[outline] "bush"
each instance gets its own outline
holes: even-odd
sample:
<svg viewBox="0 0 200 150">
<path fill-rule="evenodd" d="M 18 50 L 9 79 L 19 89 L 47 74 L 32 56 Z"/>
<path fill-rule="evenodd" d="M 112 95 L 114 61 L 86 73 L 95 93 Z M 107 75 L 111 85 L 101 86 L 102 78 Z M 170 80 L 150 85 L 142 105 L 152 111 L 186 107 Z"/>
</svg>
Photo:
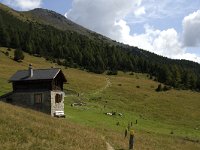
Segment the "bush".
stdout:
<svg viewBox="0 0 200 150">
<path fill-rule="evenodd" d="M 138 88 L 140 88 L 140 86 L 135 86 Z"/>
<path fill-rule="evenodd" d="M 156 90 L 158 92 L 162 91 L 163 89 L 161 84 L 159 84 Z"/>
<path fill-rule="evenodd" d="M 63 64 L 60 60 L 59 58 L 57 61 L 58 66 L 59 65 L 63 65 Z"/>
<path fill-rule="evenodd" d="M 166 91 L 171 90 L 171 87 L 170 86 L 166 86 L 166 84 L 163 88 L 161 84 L 159 84 L 156 90 L 158 92 L 162 91 Z"/>
<path fill-rule="evenodd" d="M 9 56 L 9 52 L 5 52 L 5 55 L 8 56 Z"/>
<path fill-rule="evenodd" d="M 118 71 L 116 70 L 110 70 L 105 74 L 110 75 L 117 75 L 118 73 Z"/>
<path fill-rule="evenodd" d="M 33 56 L 38 57 L 43 57 L 39 54 L 33 54 Z"/>
<path fill-rule="evenodd" d="M 164 86 L 163 89 L 163 91 L 166 91 L 171 90 L 171 87 L 169 86 Z"/>
<path fill-rule="evenodd" d="M 24 59 L 24 55 L 22 50 L 16 49 L 14 53 L 14 60 L 17 61 L 22 61 Z"/>
<path fill-rule="evenodd" d="M 48 61 L 50 60 L 48 56 L 46 59 L 45 57 L 46 61 Z"/>
</svg>

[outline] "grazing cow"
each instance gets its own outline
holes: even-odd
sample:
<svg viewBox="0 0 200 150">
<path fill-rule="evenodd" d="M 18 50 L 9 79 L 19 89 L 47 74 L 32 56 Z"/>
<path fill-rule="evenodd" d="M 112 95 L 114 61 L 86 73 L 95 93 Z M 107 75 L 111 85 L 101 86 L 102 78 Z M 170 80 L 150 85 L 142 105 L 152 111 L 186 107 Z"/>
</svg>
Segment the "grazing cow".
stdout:
<svg viewBox="0 0 200 150">
<path fill-rule="evenodd" d="M 121 118 L 123 115 L 122 113 L 118 113 L 118 114 Z"/>
<path fill-rule="evenodd" d="M 112 116 L 113 114 L 109 112 L 104 114 Z"/>
</svg>

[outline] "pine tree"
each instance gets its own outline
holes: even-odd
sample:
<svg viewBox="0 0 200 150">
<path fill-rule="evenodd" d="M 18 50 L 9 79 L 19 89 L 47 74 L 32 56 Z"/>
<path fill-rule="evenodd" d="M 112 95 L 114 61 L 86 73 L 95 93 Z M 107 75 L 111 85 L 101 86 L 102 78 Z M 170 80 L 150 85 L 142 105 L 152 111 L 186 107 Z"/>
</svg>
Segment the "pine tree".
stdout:
<svg viewBox="0 0 200 150">
<path fill-rule="evenodd" d="M 0 17 L 0 45 L 2 46 L 9 47 L 10 45 L 10 37 L 2 20 L 1 15 Z"/>
<path fill-rule="evenodd" d="M 191 73 L 190 76 L 190 89 L 195 89 L 197 85 L 197 76 L 193 73 Z"/>
<path fill-rule="evenodd" d="M 24 55 L 22 50 L 16 49 L 14 53 L 14 60 L 16 61 L 20 61 L 24 59 Z"/>
<path fill-rule="evenodd" d="M 175 64 L 172 68 L 173 70 L 173 80 L 172 78 L 173 82 L 172 83 L 174 87 L 179 87 L 181 82 L 181 73 L 179 69 Z"/>
</svg>

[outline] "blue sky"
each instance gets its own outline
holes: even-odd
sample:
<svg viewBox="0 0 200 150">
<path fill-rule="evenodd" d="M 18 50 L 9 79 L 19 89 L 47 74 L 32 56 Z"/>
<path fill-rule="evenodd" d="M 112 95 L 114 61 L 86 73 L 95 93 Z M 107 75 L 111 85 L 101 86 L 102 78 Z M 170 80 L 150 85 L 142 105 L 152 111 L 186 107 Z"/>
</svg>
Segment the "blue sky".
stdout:
<svg viewBox="0 0 200 150">
<path fill-rule="evenodd" d="M 64 15 L 69 19 L 83 26 L 120 42 L 141 48 L 168 57 L 178 59 L 186 59 L 195 61 L 200 63 L 200 0 L 193 0 L 191 1 L 185 0 L 113 0 L 0 0 L 3 3 L 17 10 L 28 10 L 39 7 L 52 10 Z"/>
<path fill-rule="evenodd" d="M 44 8 L 56 11 L 57 12 L 64 15 L 68 9 L 69 10 L 72 6 L 72 0 L 45 0 L 43 1 L 41 6 Z"/>
</svg>

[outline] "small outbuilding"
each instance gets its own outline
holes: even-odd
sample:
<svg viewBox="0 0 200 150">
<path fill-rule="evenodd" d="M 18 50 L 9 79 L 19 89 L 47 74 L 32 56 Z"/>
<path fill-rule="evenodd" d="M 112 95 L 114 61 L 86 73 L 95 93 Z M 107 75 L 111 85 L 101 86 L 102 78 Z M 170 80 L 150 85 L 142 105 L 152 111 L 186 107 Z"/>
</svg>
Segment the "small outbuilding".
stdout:
<svg viewBox="0 0 200 150">
<path fill-rule="evenodd" d="M 10 79 L 9 81 L 11 82 L 13 87 L 13 91 L 11 95 L 7 98 L 11 103 L 25 106 L 53 115 L 51 116 L 55 116 L 56 112 L 63 112 L 64 115 L 64 100 L 65 94 L 63 91 L 63 84 L 67 82 L 67 80 L 64 75 L 61 69 L 60 68 L 40 69 L 33 69 L 31 64 L 30 66 L 29 64 L 29 69 L 27 70 L 20 70 L 15 73 Z"/>
</svg>

